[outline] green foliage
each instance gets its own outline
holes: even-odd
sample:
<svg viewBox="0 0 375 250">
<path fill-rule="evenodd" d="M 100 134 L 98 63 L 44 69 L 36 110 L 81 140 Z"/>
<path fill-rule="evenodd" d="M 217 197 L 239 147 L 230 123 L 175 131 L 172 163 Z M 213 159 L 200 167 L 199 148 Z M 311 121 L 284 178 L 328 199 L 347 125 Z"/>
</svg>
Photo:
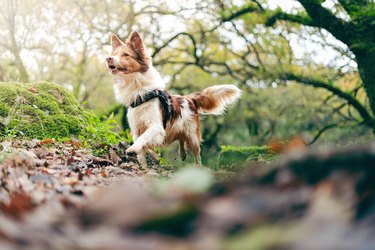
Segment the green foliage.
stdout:
<svg viewBox="0 0 375 250">
<path fill-rule="evenodd" d="M 81 141 L 83 141 L 85 146 L 90 146 L 90 145 L 95 147 L 95 153 L 100 155 L 102 153 L 107 151 L 109 146 L 117 143 L 121 141 L 120 135 L 114 132 L 114 130 L 117 124 L 112 114 L 108 117 L 104 117 L 101 119 L 94 114 L 90 111 L 87 111 L 86 116 L 88 119 L 88 121 L 85 128 L 82 132 L 79 137 Z M 126 134 L 125 141 L 130 141 L 129 137 L 129 133 L 124 133 Z"/>
<path fill-rule="evenodd" d="M 113 144 L 119 141 L 121 137 L 112 131 L 115 123 L 112 115 L 103 122 L 90 111 L 83 109 L 77 101 L 68 90 L 56 84 L 46 82 L 32 83 L 21 83 L 9 82 L 7 83 L 0 83 L 0 121 L 1 126 L 0 133 L 2 138 L 10 137 L 37 138 L 35 139 L 54 138 L 59 141 L 68 139 L 72 137 L 79 138 L 86 145 Z"/>
<path fill-rule="evenodd" d="M 244 146 L 240 147 L 232 146 L 226 145 L 228 146 L 221 146 L 221 149 L 218 164 L 218 168 L 225 168 L 229 170 L 238 170 L 242 168 L 247 162 L 252 161 L 268 161 L 273 159 L 274 155 L 270 154 L 267 146 L 260 146 L 262 147 L 254 146 L 246 147 Z"/>
</svg>

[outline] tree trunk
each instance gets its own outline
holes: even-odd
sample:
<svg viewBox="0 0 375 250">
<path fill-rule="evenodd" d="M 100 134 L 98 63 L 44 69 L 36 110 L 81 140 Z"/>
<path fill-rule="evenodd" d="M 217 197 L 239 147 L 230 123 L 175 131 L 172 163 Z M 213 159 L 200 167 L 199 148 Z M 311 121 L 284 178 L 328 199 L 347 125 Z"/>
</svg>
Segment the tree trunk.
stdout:
<svg viewBox="0 0 375 250">
<path fill-rule="evenodd" d="M 20 81 L 21 82 L 25 83 L 29 82 L 29 76 L 27 71 L 21 58 L 19 52 L 18 54 L 18 51 L 14 53 L 15 58 L 15 62 L 19 71 Z"/>
<path fill-rule="evenodd" d="M 18 45 L 16 40 L 14 32 L 15 32 L 13 27 L 11 30 L 11 38 L 12 46 L 11 51 L 13 54 L 15 58 L 15 63 L 19 72 L 20 82 L 24 82 L 25 83 L 29 82 L 29 76 L 25 66 L 20 55 L 21 54 L 21 50 Z"/>
<path fill-rule="evenodd" d="M 363 82 L 364 87 L 369 100 L 370 106 L 373 114 L 375 114 L 375 51 L 371 49 L 373 48 L 367 48 L 369 49 L 364 49 L 358 50 L 354 49 L 352 50 L 354 53 L 356 57 L 356 61 L 358 65 L 360 76 Z"/>
</svg>

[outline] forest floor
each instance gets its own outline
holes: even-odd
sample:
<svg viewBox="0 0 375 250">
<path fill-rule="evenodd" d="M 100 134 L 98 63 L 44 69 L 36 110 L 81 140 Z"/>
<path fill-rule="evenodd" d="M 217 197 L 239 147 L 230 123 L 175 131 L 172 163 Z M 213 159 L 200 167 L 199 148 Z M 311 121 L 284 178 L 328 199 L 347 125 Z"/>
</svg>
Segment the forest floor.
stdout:
<svg viewBox="0 0 375 250">
<path fill-rule="evenodd" d="M 41 245 L 48 249 L 73 249 L 80 246 L 97 249 L 95 243 L 90 247 L 90 240 L 95 241 L 96 236 L 91 236 L 87 239 L 76 234 L 78 229 L 71 230 L 72 225 L 66 223 L 70 215 L 77 213 L 90 202 L 100 202 L 107 196 L 106 192 L 98 194 L 109 187 L 118 186 L 125 182 L 127 186 L 134 186 L 143 190 L 149 190 L 155 178 L 171 176 L 172 171 L 156 165 L 145 169 L 139 166 L 134 158 L 123 158 L 127 145 L 121 143 L 109 149 L 107 154 L 102 157 L 94 156 L 91 150 L 82 147 L 78 141 L 69 141 L 65 143 L 55 143 L 52 139 L 31 141 L 23 140 L 6 141 L 1 143 L 2 151 L 0 158 L 1 163 L 0 170 L 0 249 L 17 249 L 21 247 L 40 249 Z M 50 241 L 66 230 L 65 240 Z M 103 238 L 102 232 L 98 232 L 101 238 L 110 241 L 107 237 L 110 233 Z M 135 195 L 133 192 L 128 195 Z"/>
<path fill-rule="evenodd" d="M 56 143 L 51 140 L 38 141 L 7 141 L 2 143 L 0 174 L 0 249 L 159 249 L 200 249 L 204 250 L 217 249 L 374 249 L 375 243 L 374 213 L 375 209 L 375 186 L 373 182 L 375 159 L 375 143 L 347 149 L 318 152 L 310 151 L 296 152 L 272 164 L 254 163 L 238 175 L 212 183 L 213 176 L 206 168 L 184 169 L 177 172 L 166 167 L 155 165 L 147 169 L 140 168 L 133 160 L 123 156 L 127 145 L 121 144 L 109 149 L 102 157 L 95 156 L 77 142 Z"/>
</svg>

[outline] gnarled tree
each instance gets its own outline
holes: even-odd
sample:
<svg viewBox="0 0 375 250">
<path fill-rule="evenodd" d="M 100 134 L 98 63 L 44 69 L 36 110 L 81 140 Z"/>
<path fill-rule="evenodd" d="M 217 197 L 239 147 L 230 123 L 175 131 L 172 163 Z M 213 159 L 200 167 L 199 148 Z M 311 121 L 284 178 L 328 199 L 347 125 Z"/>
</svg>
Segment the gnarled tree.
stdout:
<svg viewBox="0 0 375 250">
<path fill-rule="evenodd" d="M 368 111 L 365 105 L 360 101 L 351 93 L 347 93 L 338 87 L 333 85 L 331 81 L 322 80 L 314 78 L 309 78 L 303 75 L 298 75 L 288 72 L 279 75 L 279 79 L 288 80 L 292 80 L 320 88 L 324 88 L 343 99 L 356 109 L 362 118 L 362 123 L 374 129 L 375 98 L 375 21 L 375 2 L 372 0 L 339 0 L 328 9 L 324 4 L 327 1 L 317 0 L 298 0 L 305 10 L 297 12 L 288 12 L 279 8 L 275 10 L 267 9 L 266 4 L 254 0 L 241 7 L 234 10 L 223 4 L 223 1 L 218 1 L 222 11 L 222 17 L 221 18 L 223 23 L 239 19 L 250 13 L 256 13 L 265 16 L 265 26 L 274 26 L 277 21 L 283 21 L 319 29 L 325 29 L 337 39 L 346 45 L 350 51 L 354 54 L 360 76 L 369 101 L 369 105 L 372 112 Z"/>
</svg>

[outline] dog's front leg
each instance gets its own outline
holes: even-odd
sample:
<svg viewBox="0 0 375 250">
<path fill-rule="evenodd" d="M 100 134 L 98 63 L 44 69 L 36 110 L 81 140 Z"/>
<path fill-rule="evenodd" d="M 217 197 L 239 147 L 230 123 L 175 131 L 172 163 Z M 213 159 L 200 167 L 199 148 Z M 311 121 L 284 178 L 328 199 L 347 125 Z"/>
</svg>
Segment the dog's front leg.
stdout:
<svg viewBox="0 0 375 250">
<path fill-rule="evenodd" d="M 137 138 L 133 145 L 129 148 L 126 151 L 127 154 L 136 153 L 136 154 L 140 153 L 146 148 L 152 148 L 163 143 L 165 134 L 165 130 L 164 130 L 163 126 L 158 124 L 159 125 L 153 125 L 148 128 L 139 138 Z"/>
</svg>

